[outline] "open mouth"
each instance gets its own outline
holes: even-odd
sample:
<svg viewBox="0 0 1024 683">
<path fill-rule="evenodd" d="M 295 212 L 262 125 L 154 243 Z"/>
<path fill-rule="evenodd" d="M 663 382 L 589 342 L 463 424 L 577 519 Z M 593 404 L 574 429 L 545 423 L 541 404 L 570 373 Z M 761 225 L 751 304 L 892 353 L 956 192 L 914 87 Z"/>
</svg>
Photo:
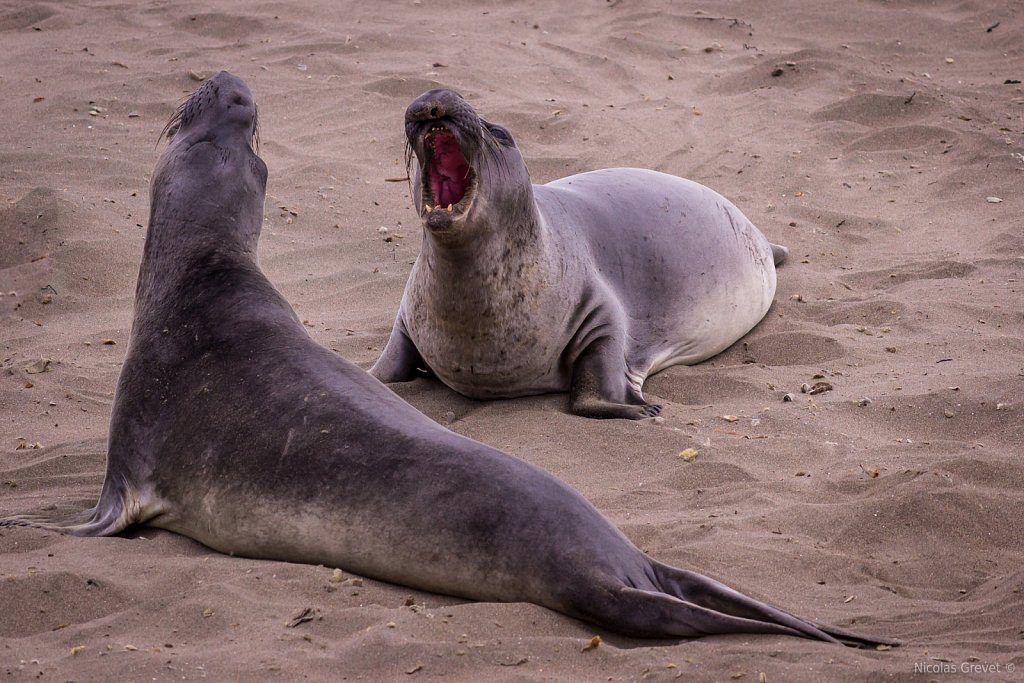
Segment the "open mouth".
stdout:
<svg viewBox="0 0 1024 683">
<path fill-rule="evenodd" d="M 461 149 L 455 136 L 444 126 L 435 125 L 424 136 L 424 152 L 425 162 L 422 170 L 423 184 L 424 216 L 440 209 L 456 216 L 468 210 L 473 198 L 476 182 L 476 177 Z"/>
</svg>

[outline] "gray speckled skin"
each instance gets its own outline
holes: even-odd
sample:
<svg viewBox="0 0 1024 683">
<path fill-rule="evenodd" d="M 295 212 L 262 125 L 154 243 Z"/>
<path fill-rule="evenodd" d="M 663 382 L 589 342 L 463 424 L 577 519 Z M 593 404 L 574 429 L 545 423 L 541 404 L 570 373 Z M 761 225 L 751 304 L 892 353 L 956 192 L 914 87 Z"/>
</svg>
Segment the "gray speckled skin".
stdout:
<svg viewBox="0 0 1024 683">
<path fill-rule="evenodd" d="M 542 469 L 443 428 L 412 408 L 370 375 L 311 340 L 290 307 L 261 272 L 255 258 L 265 196 L 266 167 L 251 149 L 257 110 L 243 81 L 223 72 L 198 89 L 182 110 L 180 124 L 153 177 L 150 224 L 139 278 L 131 340 L 116 393 L 110 430 L 106 476 L 97 506 L 65 521 L 25 515 L 0 519 L 0 526 L 34 526 L 82 536 L 114 535 L 135 524 L 178 531 L 218 551 L 252 557 L 321 564 L 420 589 L 481 600 L 534 602 L 627 635 L 666 637 L 739 632 L 790 634 L 823 640 L 869 641 L 829 627 L 820 627 L 753 600 L 700 575 L 668 567 L 646 557 L 581 496 Z"/>
<path fill-rule="evenodd" d="M 420 209 L 425 229 L 421 254 L 413 266 L 392 335 L 370 374 L 386 382 L 410 380 L 418 368 L 428 369 L 455 391 L 480 400 L 570 390 L 572 412 L 591 417 L 645 418 L 656 414 L 661 407 L 646 403 L 640 390 L 647 375 L 674 364 L 693 364 L 717 354 L 746 334 L 767 313 L 776 289 L 775 262 L 783 259 L 787 250 L 771 244 L 730 201 L 706 187 L 678 177 L 643 169 L 613 168 L 575 175 L 543 185 L 532 185 L 525 163 L 507 131 L 480 118 L 463 98 L 451 90 L 433 90 L 415 100 L 406 112 L 406 131 L 411 152 L 417 157 L 416 206 L 433 206 L 428 169 L 434 150 L 426 139 L 439 129 L 453 134 L 471 171 L 470 189 L 452 211 Z"/>
</svg>

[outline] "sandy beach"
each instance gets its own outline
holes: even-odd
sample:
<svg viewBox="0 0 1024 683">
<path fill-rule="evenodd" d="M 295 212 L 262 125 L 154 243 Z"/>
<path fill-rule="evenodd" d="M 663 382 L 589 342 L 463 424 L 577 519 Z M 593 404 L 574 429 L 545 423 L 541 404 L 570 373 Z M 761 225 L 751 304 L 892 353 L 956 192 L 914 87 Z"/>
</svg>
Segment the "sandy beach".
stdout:
<svg viewBox="0 0 1024 683">
<path fill-rule="evenodd" d="M 565 3 L 404 0 L 400 2 L 0 2 L 0 503 L 0 514 L 89 508 L 100 491 L 113 393 L 126 348 L 161 131 L 178 104 L 205 78 L 224 68 L 246 80 L 260 108 L 260 153 L 270 171 L 260 264 L 319 343 L 367 369 L 387 340 L 422 232 L 406 178 L 403 112 L 416 95 L 440 85 L 460 91 L 483 116 L 512 130 L 536 183 L 607 166 L 638 166 L 691 178 L 729 197 L 769 238 L 790 248 L 772 310 L 749 335 L 722 354 L 695 367 L 672 367 L 648 379 L 644 395 L 665 406 L 659 421 L 590 420 L 568 415 L 566 394 L 479 403 L 426 378 L 391 388 L 440 424 L 545 468 L 576 488 L 653 558 L 708 575 L 804 617 L 902 641 L 894 650 L 856 650 L 784 636 L 724 636 L 685 641 L 627 639 L 530 604 L 475 603 L 400 587 L 323 567 L 229 557 L 169 532 L 143 528 L 115 538 L 74 538 L 32 529 L 0 529 L 0 678 L 12 681 L 319 680 L 590 681 L 1020 681 L 1024 675 L 1024 267 L 1024 5 L 1006 0 L 724 2 L 592 0 Z M 831 388 L 815 395 L 800 390 L 821 381 Z"/>
</svg>

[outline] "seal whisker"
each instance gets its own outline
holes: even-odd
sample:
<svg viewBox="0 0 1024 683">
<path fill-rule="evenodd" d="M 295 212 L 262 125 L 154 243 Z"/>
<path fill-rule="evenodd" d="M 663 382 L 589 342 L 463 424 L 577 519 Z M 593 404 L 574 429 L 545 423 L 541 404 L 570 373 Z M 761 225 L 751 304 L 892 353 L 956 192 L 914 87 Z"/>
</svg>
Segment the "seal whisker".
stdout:
<svg viewBox="0 0 1024 683">
<path fill-rule="evenodd" d="M 404 147 L 405 165 L 408 181 L 408 185 L 411 199 L 415 200 L 415 193 L 413 185 L 413 179 L 419 177 L 419 174 L 412 173 L 413 161 L 415 157 L 412 144 L 407 137 Z"/>
<path fill-rule="evenodd" d="M 185 109 L 190 99 L 186 97 L 177 107 L 159 134 L 157 141 L 157 145 L 164 140 L 171 140 L 180 128 L 184 114 Z"/>
<path fill-rule="evenodd" d="M 258 153 L 260 146 L 260 132 L 261 130 L 260 125 L 259 110 L 257 106 L 253 103 L 253 120 L 252 135 L 250 143 L 254 152 Z"/>
</svg>

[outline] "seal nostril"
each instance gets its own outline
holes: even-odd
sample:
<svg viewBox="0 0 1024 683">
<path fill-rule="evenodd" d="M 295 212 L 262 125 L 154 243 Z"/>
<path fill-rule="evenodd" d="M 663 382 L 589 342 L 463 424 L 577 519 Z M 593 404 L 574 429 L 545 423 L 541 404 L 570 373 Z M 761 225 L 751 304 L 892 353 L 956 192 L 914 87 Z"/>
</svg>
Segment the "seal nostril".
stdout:
<svg viewBox="0 0 1024 683">
<path fill-rule="evenodd" d="M 435 105 L 430 108 L 429 113 L 430 118 L 438 118 L 440 115 L 439 107 Z"/>
</svg>

